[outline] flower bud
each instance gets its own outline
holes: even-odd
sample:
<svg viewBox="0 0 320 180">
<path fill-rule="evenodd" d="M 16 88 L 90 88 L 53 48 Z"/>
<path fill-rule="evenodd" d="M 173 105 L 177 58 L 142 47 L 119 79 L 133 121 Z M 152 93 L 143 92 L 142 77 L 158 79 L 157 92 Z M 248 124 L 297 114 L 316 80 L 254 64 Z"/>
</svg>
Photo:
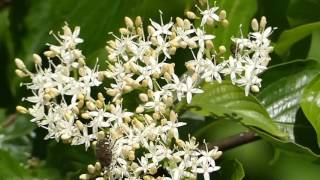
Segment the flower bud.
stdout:
<svg viewBox="0 0 320 180">
<path fill-rule="evenodd" d="M 226 11 L 225 10 L 221 10 L 219 14 L 219 19 L 222 20 L 226 19 Z"/>
<path fill-rule="evenodd" d="M 28 111 L 25 107 L 21 106 L 16 106 L 16 111 L 20 113 L 24 114 L 28 113 Z"/>
<path fill-rule="evenodd" d="M 142 20 L 140 16 L 137 16 L 135 19 L 135 25 L 138 27 L 142 26 Z"/>
<path fill-rule="evenodd" d="M 15 73 L 18 77 L 23 78 L 28 76 L 28 74 L 27 74 L 21 70 L 20 69 L 16 69 L 15 72 Z"/>
<path fill-rule="evenodd" d="M 257 32 L 259 30 L 259 26 L 258 22 L 256 18 L 254 18 L 251 22 L 251 26 L 253 31 Z"/>
<path fill-rule="evenodd" d="M 37 54 L 33 54 L 33 59 L 35 64 L 40 65 L 42 64 L 42 61 L 41 57 Z"/>
<path fill-rule="evenodd" d="M 194 12 L 190 11 L 186 11 L 188 12 L 185 12 L 185 15 L 190 19 L 196 19 L 197 17 Z"/>
<path fill-rule="evenodd" d="M 24 63 L 21 59 L 17 58 L 15 58 L 15 61 L 14 59 L 17 68 L 22 70 L 26 69 L 26 67 Z"/>
<path fill-rule="evenodd" d="M 131 18 L 127 17 L 125 17 L 125 20 L 124 18 L 126 26 L 129 28 L 135 27 L 134 26 L 134 24 Z"/>
<path fill-rule="evenodd" d="M 87 171 L 91 174 L 94 174 L 95 172 L 95 167 L 91 164 L 90 163 L 87 167 Z"/>
<path fill-rule="evenodd" d="M 260 30 L 264 30 L 266 26 L 267 22 L 266 17 L 264 16 L 262 16 L 260 22 Z"/>
</svg>

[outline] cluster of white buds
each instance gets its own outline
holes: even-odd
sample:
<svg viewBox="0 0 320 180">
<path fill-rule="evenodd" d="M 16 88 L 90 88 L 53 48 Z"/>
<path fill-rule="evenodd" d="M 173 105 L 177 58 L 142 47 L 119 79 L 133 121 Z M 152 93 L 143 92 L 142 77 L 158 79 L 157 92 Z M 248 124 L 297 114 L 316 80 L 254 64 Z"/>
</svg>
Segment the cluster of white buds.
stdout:
<svg viewBox="0 0 320 180">
<path fill-rule="evenodd" d="M 245 86 L 246 94 L 251 90 L 258 92 L 261 80 L 256 76 L 265 69 L 270 59 L 268 54 L 272 50 L 268 37 L 273 29 L 265 27 L 265 19 L 261 20 L 260 28 L 255 19 L 252 24 L 254 32 L 249 34 L 249 38 L 233 38 L 236 48 L 234 53 L 230 55 L 229 60 L 224 60 L 225 47 L 221 46 L 217 49 L 212 45 L 215 36 L 206 32 L 207 26 L 218 25 L 227 26 L 226 12 L 216 7 L 209 8 L 209 3 L 204 11 L 199 6 L 200 15 L 190 11 L 186 12 L 187 20 L 177 17 L 175 21 L 164 22 L 161 10 L 160 14 L 160 24 L 150 19 L 151 25 L 147 26 L 147 33 L 145 33 L 141 17 L 136 17 L 134 21 L 130 17 L 125 17 L 125 27 L 119 29 L 120 36 L 111 33 L 114 39 L 107 42 L 106 48 L 108 53 L 107 69 L 99 71 L 97 65 L 92 69 L 86 66 L 83 55 L 75 46 L 83 41 L 78 36 L 81 29 L 77 26 L 73 32 L 67 25 L 63 27 L 63 34 L 54 35 L 60 45 L 49 45 L 49 50 L 44 53 L 48 61 L 44 63 L 39 55 L 34 55 L 36 73 L 30 73 L 20 59 L 16 59 L 17 70 L 16 74 L 21 77 L 30 77 L 32 82 L 23 84 L 32 92 L 32 96 L 24 98 L 33 105 L 28 109 L 17 105 L 17 110 L 23 113 L 28 113 L 34 117 L 31 121 L 48 130 L 47 138 L 61 139 L 66 143 L 73 145 L 85 144 L 87 150 L 91 145 L 96 146 L 99 162 L 88 166 L 88 173 L 80 175 L 80 179 L 157 179 L 161 180 L 196 179 L 198 174 L 203 174 L 205 180 L 210 179 L 210 173 L 221 169 L 215 164 L 215 160 L 223 153 L 216 148 L 209 150 L 199 149 L 195 138 L 190 136 L 188 141 L 180 139 L 178 128 L 187 124 L 178 120 L 178 116 L 174 109 L 174 104 L 185 98 L 187 103 L 191 103 L 193 94 L 204 92 L 197 86 L 203 81 L 215 81 L 220 82 L 229 75 L 234 84 Z M 192 54 L 193 59 L 185 63 L 187 71 L 179 77 L 175 71 L 175 64 L 167 62 L 175 55 L 177 49 L 184 49 Z M 104 88 L 107 92 L 94 94 L 92 89 Z M 199 28 L 195 26 L 191 21 L 201 19 Z M 105 77 L 111 85 L 102 87 Z"/>
</svg>

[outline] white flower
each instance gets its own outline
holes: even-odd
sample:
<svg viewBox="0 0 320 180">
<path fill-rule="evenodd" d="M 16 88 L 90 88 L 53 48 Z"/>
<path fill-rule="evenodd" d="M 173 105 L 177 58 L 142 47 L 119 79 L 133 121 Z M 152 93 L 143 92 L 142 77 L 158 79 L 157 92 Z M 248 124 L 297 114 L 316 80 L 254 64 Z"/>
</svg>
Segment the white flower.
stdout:
<svg viewBox="0 0 320 180">
<path fill-rule="evenodd" d="M 97 111 L 90 111 L 88 114 L 92 117 L 94 117 L 90 123 L 89 123 L 88 127 L 92 127 L 92 133 L 94 134 L 98 132 L 98 128 L 101 128 L 110 127 L 111 124 L 110 123 L 108 120 L 108 118 L 110 118 L 112 116 L 111 113 L 106 112 L 102 109 L 98 109 Z M 107 118 L 107 120 L 104 119 Z"/>
<path fill-rule="evenodd" d="M 192 99 L 192 94 L 204 93 L 203 92 L 203 90 L 196 88 L 193 87 L 193 81 L 191 77 L 189 75 L 186 80 L 186 85 L 184 89 L 182 90 L 186 93 L 187 103 L 190 104 Z"/>
<path fill-rule="evenodd" d="M 202 14 L 201 26 L 203 26 L 207 23 L 209 19 L 216 21 L 219 21 L 219 16 L 216 14 L 214 13 L 219 9 L 218 7 L 214 7 L 210 8 L 208 2 L 207 4 L 207 9 L 203 11 L 199 8 L 198 8 L 200 12 L 201 16 Z"/>
<path fill-rule="evenodd" d="M 87 126 L 84 126 L 82 131 L 82 135 L 79 134 L 79 135 L 73 138 L 71 145 L 76 145 L 85 144 L 86 151 L 90 146 L 90 144 L 93 139 L 97 139 L 96 138 L 94 134 L 88 134 L 88 131 Z"/>
<path fill-rule="evenodd" d="M 162 101 L 161 96 L 163 92 L 161 91 L 156 91 L 158 92 L 154 92 L 153 101 L 151 101 L 147 102 L 144 106 L 148 109 L 152 109 L 151 108 L 155 110 L 157 112 L 162 112 L 164 111 L 166 106 L 165 105 Z"/>
<path fill-rule="evenodd" d="M 155 22 L 150 19 L 150 21 L 152 25 L 155 29 L 156 30 L 152 36 L 166 35 L 170 35 L 173 33 L 170 30 L 171 26 L 172 28 L 173 22 L 170 21 L 169 23 L 164 25 L 163 22 L 162 13 L 160 10 L 160 18 L 161 24 L 159 24 Z"/>
<path fill-rule="evenodd" d="M 234 58 L 231 55 L 228 60 L 226 66 L 228 67 L 225 67 L 222 71 L 221 69 L 221 73 L 223 73 L 229 75 L 230 75 L 231 80 L 234 85 L 237 79 L 237 75 L 241 73 L 242 71 L 243 73 L 243 67 L 240 61 L 238 61 Z"/>
<path fill-rule="evenodd" d="M 201 77 L 202 78 L 206 79 L 206 81 L 212 81 L 213 79 L 213 78 L 219 82 L 220 84 L 222 81 L 221 77 L 220 75 L 221 71 L 224 67 L 224 63 L 221 63 L 217 65 L 210 60 L 208 59 L 205 61 L 206 63 L 204 72 Z"/>
</svg>

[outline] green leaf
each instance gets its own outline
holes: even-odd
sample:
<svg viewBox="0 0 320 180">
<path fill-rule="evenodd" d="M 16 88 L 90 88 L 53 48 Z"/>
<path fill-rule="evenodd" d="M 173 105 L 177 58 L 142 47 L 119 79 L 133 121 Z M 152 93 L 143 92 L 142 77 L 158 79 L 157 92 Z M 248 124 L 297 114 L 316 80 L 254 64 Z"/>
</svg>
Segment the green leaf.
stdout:
<svg viewBox="0 0 320 180">
<path fill-rule="evenodd" d="M 65 144 L 53 142 L 51 142 L 47 148 L 48 152 L 47 151 L 46 166 L 47 168 L 51 168 L 58 169 L 62 177 L 67 177 L 64 179 L 77 179 L 79 175 L 82 172 L 86 172 L 85 170 L 88 164 L 93 163 L 97 160 L 96 159 L 92 150 L 93 149 L 88 149 L 86 152 L 84 146 L 70 146 L 70 144 Z"/>
<path fill-rule="evenodd" d="M 215 83 L 205 84 L 203 87 L 204 93 L 196 95 L 192 100 L 191 107 L 198 107 L 194 111 L 203 115 L 213 115 L 224 116 L 227 114 L 232 116 L 235 118 L 240 117 L 242 123 L 248 126 L 252 126 L 260 128 L 269 133 L 279 137 L 284 137 L 287 135 L 280 131 L 269 116 L 267 112 L 261 104 L 252 96 L 245 96 L 243 89 L 233 85 L 229 82 L 224 82 L 220 83 Z"/>
<path fill-rule="evenodd" d="M 320 75 L 317 75 L 304 90 L 303 95 L 303 97 L 301 101 L 301 104 L 303 111 L 312 125 L 316 132 L 319 146 L 320 146 Z"/>
<path fill-rule="evenodd" d="M 14 114 L 7 117 L 5 115 L 4 110 L 1 110 L 0 113 L 2 117 L 0 117 L 0 124 L 1 122 L 0 131 L 0 149 L 8 151 L 12 155 L 18 160 L 25 162 L 30 157 L 32 148 L 32 143 L 30 135 L 34 129 L 34 124 L 29 121 L 26 116 L 22 115 L 16 115 Z"/>
<path fill-rule="evenodd" d="M 318 11 L 320 7 L 320 1 L 316 0 L 290 0 L 290 2 L 287 11 L 288 20 L 289 20 L 291 26 L 295 26 L 307 23 L 315 22 L 320 20 L 320 15 L 318 12 Z"/>
<path fill-rule="evenodd" d="M 319 65 L 316 61 L 310 60 L 299 60 L 291 62 L 282 64 L 269 68 L 262 76 L 262 86 L 263 88 L 257 97 L 261 102 L 266 109 L 273 120 L 275 121 L 282 131 L 288 133 L 291 140 L 295 140 L 295 132 L 294 128 L 298 125 L 296 121 L 297 112 L 300 106 L 300 102 L 302 94 L 304 88 L 319 71 Z"/>
<path fill-rule="evenodd" d="M 290 29 L 285 31 L 280 35 L 279 39 L 276 43 L 274 47 L 274 49 L 277 54 L 281 56 L 285 55 L 285 53 L 287 53 L 291 47 L 293 45 L 297 42 L 301 40 L 311 34 L 313 31 L 318 30 L 320 29 L 320 22 L 316 22 L 314 23 L 306 24 Z"/>
<path fill-rule="evenodd" d="M 13 157 L 11 156 L 9 152 L 5 151 L 0 149 L 0 175 L 1 179 L 5 180 L 20 179 L 26 179 L 26 178 L 30 179 L 28 171 Z"/>
<path fill-rule="evenodd" d="M 234 160 L 227 160 L 222 162 L 220 166 L 221 166 L 221 170 L 219 170 L 214 178 L 214 179 L 219 180 L 241 180 L 245 177 L 245 173 L 242 164 L 236 159 Z"/>
<path fill-rule="evenodd" d="M 310 47 L 308 54 L 308 59 L 314 59 L 320 62 L 320 50 L 319 52 L 320 46 L 320 30 L 316 30 L 318 31 L 314 31 L 312 34 L 311 42 Z"/>
<path fill-rule="evenodd" d="M 231 44 L 231 39 L 229 39 L 233 36 L 240 36 L 240 26 L 241 24 L 241 29 L 244 33 L 245 34 L 247 33 L 249 29 L 250 23 L 257 10 L 257 1 L 255 0 L 238 0 L 234 1 L 226 0 L 218 0 L 220 1 L 216 1 L 218 7 L 219 6 L 221 9 L 225 9 L 227 13 L 227 18 L 229 22 L 229 26 L 225 28 L 221 27 L 217 28 L 212 31 L 216 36 L 214 40 L 215 45 L 217 46 L 224 45 L 227 49 L 229 48 Z M 213 4 L 213 0 L 212 3 L 210 4 Z"/>
</svg>

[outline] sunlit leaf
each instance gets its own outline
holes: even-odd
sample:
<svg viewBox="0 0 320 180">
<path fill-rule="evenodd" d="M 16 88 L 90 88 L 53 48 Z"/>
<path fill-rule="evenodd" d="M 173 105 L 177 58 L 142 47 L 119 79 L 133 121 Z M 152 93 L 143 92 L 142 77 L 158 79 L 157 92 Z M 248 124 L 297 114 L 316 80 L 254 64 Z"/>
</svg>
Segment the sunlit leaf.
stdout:
<svg viewBox="0 0 320 180">
<path fill-rule="evenodd" d="M 258 98 L 266 109 L 270 115 L 273 120 L 277 123 L 281 130 L 288 133 L 291 140 L 295 140 L 294 134 L 294 130 L 296 123 L 296 118 L 297 112 L 300 106 L 300 102 L 302 94 L 304 88 L 317 73 L 319 73 L 319 66 L 316 61 L 308 60 L 297 60 L 297 61 L 286 63 L 272 67 L 263 74 L 262 91 L 259 93 Z"/>
<path fill-rule="evenodd" d="M 271 134 L 277 136 L 282 137 L 286 136 L 285 133 L 281 132 L 277 127 L 269 116 L 267 112 L 261 104 L 252 96 L 245 96 L 244 92 L 240 87 L 235 86 L 228 82 L 224 82 L 222 83 L 215 83 L 205 84 L 203 87 L 204 93 L 194 96 L 193 101 L 192 99 L 191 107 L 196 107 L 194 111 L 203 115 L 212 115 L 212 114 L 220 116 L 230 115 L 235 118 L 241 118 L 241 122 L 246 125 L 251 126 L 257 127 L 266 131 Z"/>
</svg>

